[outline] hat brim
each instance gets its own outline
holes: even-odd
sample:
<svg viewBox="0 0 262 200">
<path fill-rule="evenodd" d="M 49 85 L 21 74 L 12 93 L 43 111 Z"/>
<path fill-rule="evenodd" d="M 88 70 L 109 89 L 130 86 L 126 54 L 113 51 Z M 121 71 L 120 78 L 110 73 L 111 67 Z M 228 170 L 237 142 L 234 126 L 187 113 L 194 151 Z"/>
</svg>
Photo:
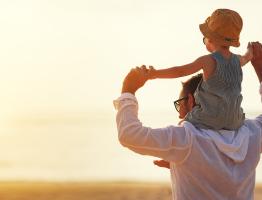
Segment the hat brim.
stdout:
<svg viewBox="0 0 262 200">
<path fill-rule="evenodd" d="M 207 23 L 204 23 L 199 25 L 199 28 L 204 37 L 206 37 L 212 40 L 216 43 L 222 46 L 231 46 L 238 47 L 240 46 L 240 42 L 238 41 L 227 41 L 223 38 L 219 37 L 209 29 Z"/>
</svg>

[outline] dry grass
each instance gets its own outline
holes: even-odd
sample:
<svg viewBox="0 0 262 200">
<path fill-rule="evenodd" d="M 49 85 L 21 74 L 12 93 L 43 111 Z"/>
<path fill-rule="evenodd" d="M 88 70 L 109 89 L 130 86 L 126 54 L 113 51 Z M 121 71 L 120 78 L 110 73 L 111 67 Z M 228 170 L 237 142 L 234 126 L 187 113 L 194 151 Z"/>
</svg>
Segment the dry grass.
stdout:
<svg viewBox="0 0 262 200">
<path fill-rule="evenodd" d="M 126 182 L 106 183 L 21 183 L 15 183 L 0 183 L 0 199 L 3 200 L 110 200 L 171 200 L 171 191 L 169 183 L 130 183 Z M 255 200 L 262 200 L 262 185 L 257 185 L 255 192 Z"/>
</svg>

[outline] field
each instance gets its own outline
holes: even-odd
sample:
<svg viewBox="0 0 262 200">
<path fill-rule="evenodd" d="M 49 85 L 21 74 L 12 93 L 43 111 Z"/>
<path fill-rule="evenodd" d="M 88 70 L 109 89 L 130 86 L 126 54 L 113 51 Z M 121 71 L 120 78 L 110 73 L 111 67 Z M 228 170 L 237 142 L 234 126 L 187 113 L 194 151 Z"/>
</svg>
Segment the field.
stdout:
<svg viewBox="0 0 262 200">
<path fill-rule="evenodd" d="M 4 183 L 0 183 L 0 199 L 3 200 L 108 200 L 106 199 L 115 200 L 171 200 L 171 191 L 169 183 L 146 183 L 124 182 L 116 182 L 94 183 L 71 183 L 73 182 L 65 183 L 42 183 L 14 182 L 6 182 Z M 255 200 L 262 200 L 262 186 L 258 185 L 255 190 Z"/>
</svg>

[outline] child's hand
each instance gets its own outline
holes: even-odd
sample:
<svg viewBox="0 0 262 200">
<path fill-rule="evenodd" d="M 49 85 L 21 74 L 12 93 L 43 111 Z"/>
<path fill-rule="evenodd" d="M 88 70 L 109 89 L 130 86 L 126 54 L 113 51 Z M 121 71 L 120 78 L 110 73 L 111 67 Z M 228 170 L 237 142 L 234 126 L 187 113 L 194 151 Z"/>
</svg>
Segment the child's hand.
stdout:
<svg viewBox="0 0 262 200">
<path fill-rule="evenodd" d="M 153 79 L 157 78 L 156 75 L 156 71 L 153 66 L 149 66 L 148 75 L 148 79 Z"/>
</svg>

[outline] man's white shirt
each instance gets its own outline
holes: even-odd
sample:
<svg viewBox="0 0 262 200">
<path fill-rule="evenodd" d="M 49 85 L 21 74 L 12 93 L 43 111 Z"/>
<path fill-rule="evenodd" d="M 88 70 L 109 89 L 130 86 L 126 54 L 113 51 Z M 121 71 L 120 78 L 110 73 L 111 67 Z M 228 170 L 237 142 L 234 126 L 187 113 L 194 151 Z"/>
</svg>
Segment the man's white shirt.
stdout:
<svg viewBox="0 0 262 200">
<path fill-rule="evenodd" d="M 178 126 L 173 125 L 162 128 L 152 128 L 144 126 L 138 117 L 138 102 L 135 96 L 130 93 L 123 93 L 114 103 L 117 113 L 116 120 L 119 140 L 122 145 L 139 154 L 152 156 L 160 158 L 170 162 L 170 168 L 172 183 L 173 195 L 173 199 L 222 199 L 249 200 L 253 199 L 253 193 L 255 182 L 255 170 L 260 158 L 261 149 L 262 115 L 252 120 L 246 119 L 243 126 L 235 131 L 222 130 L 218 131 L 195 128 L 192 124 L 186 121 Z M 262 102 L 262 84 L 260 84 L 260 93 Z"/>
</svg>

